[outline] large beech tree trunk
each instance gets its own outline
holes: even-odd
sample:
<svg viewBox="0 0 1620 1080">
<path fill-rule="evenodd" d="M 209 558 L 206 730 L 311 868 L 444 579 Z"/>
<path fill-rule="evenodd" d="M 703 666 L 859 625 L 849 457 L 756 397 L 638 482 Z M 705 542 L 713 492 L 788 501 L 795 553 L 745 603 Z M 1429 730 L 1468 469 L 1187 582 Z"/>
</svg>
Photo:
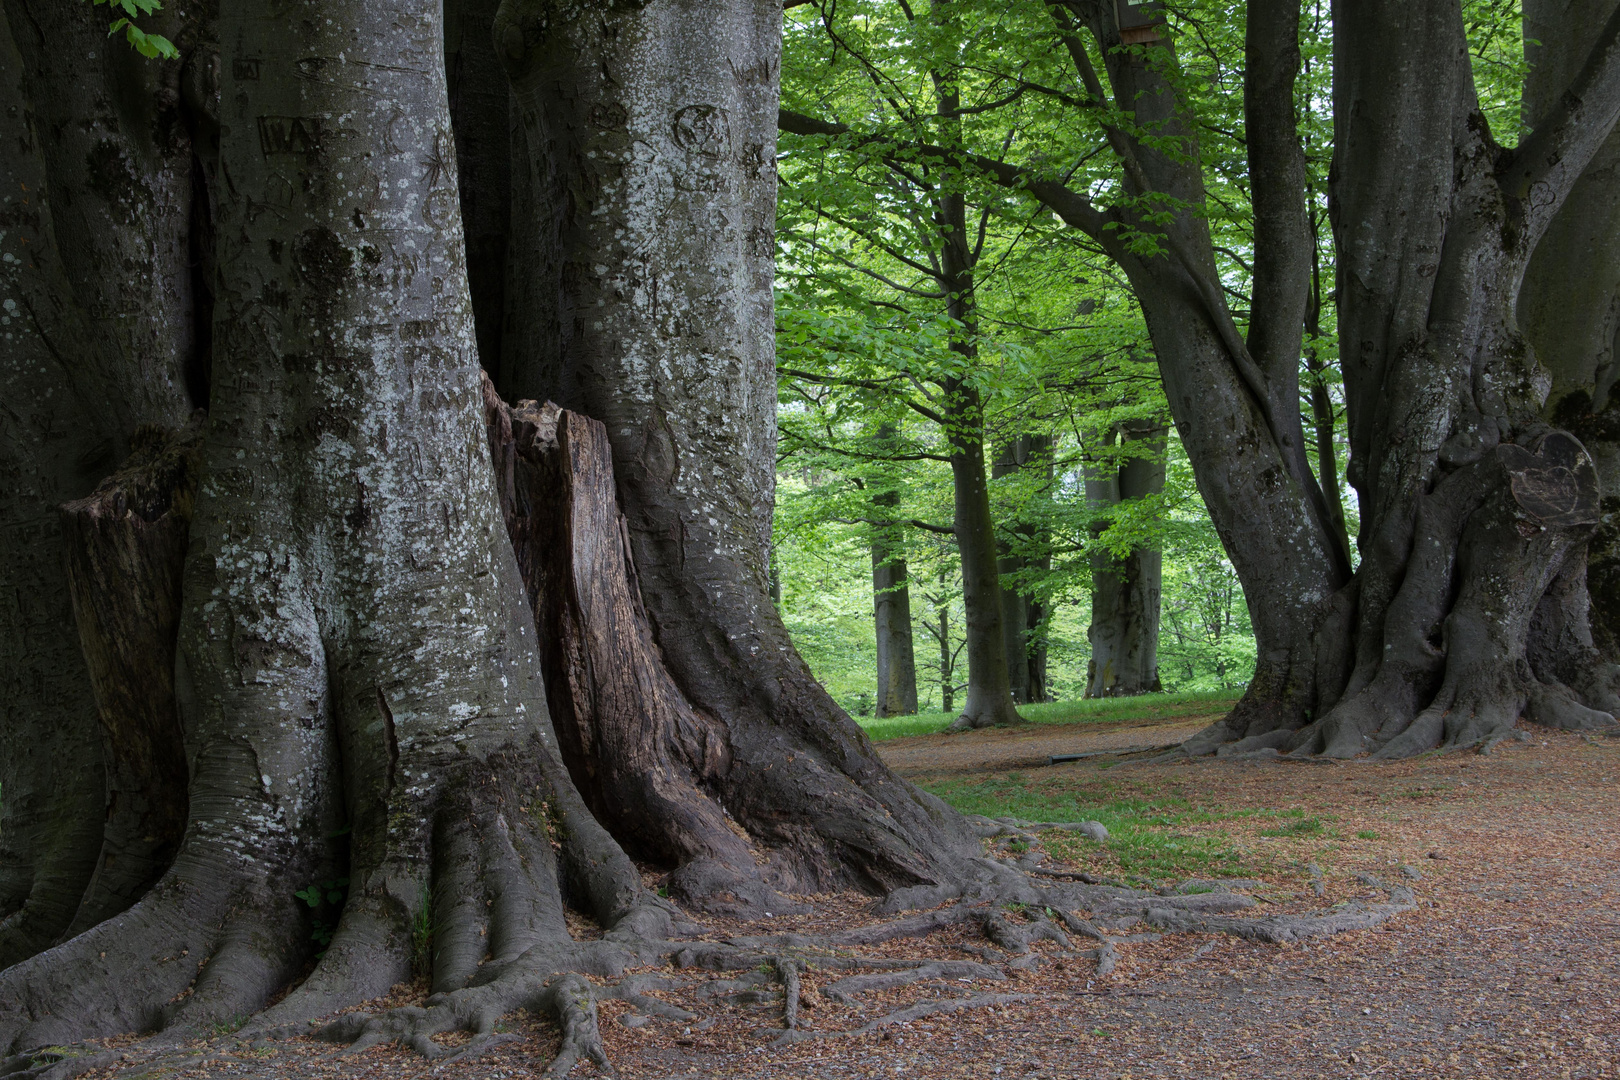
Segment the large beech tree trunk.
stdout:
<svg viewBox="0 0 1620 1080">
<path fill-rule="evenodd" d="M 1513 308 L 1527 264 L 1560 205 L 1620 114 L 1620 19 L 1584 24 L 1591 56 L 1514 152 L 1498 149 L 1478 111 L 1460 12 L 1453 6 L 1371 5 L 1337 30 L 1335 223 L 1341 260 L 1340 325 L 1352 457 L 1350 478 L 1361 496 L 1363 561 L 1357 573 L 1354 668 L 1336 707 L 1283 745 L 1300 751 L 1397 756 L 1444 744 L 1484 743 L 1508 735 L 1521 712 L 1561 727 L 1606 723 L 1619 702 L 1611 670 L 1598 662 L 1585 627 L 1584 598 L 1555 599 L 1548 587 L 1569 578 L 1598 519 L 1598 477 L 1590 455 L 1577 439 L 1540 419 L 1548 378 L 1518 330 Z M 1545 598 L 1562 612 L 1556 635 L 1535 615 Z"/>
<path fill-rule="evenodd" d="M 774 484 L 775 388 L 771 291 L 775 184 L 774 157 L 780 9 L 761 0 L 736 0 L 699 9 L 660 2 L 578 17 L 523 0 L 506 0 L 495 33 L 515 89 L 535 204 L 557 208 L 555 261 L 541 269 L 560 292 L 561 335 L 523 347 L 537 362 L 512 372 L 512 393 L 555 401 L 603 423 L 648 630 L 683 704 L 723 734 L 724 755 L 711 766 L 701 796 L 715 804 L 703 819 L 712 834 L 727 816 L 754 841 L 746 851 L 716 834 L 696 845 L 671 822 L 645 819 L 637 826 L 643 844 L 676 860 L 671 885 L 692 902 L 748 908 L 775 902 L 771 890 L 809 892 L 838 887 L 947 889 L 960 860 L 976 843 L 955 814 L 892 775 L 798 657 L 768 593 L 768 557 Z M 684 759 L 674 745 L 621 766 L 650 785 L 649 761 Z M 684 719 L 649 720 L 653 730 L 677 732 Z M 584 790 L 601 781 L 575 774 Z"/>
<path fill-rule="evenodd" d="M 96 862 L 103 781 L 93 699 L 73 623 L 57 504 L 88 492 L 111 461 L 93 404 L 80 401 L 66 370 L 51 356 L 60 332 L 71 335 L 75 320 L 59 318 L 67 285 L 53 242 L 51 206 L 43 200 L 44 170 L 28 120 L 22 65 L 7 31 L 0 43 L 0 139 L 9 150 L 0 160 L 0 198 L 6 226 L 0 241 L 0 304 L 10 338 L 0 359 L 0 397 L 6 415 L 0 426 L 0 598 L 0 932 L 0 969 L 48 947 L 72 918 Z"/>
<path fill-rule="evenodd" d="M 1586 448 L 1540 418 L 1548 378 L 1518 332 L 1512 309 L 1528 260 L 1571 187 L 1608 136 L 1620 107 L 1620 20 L 1582 14 L 1572 78 L 1516 151 L 1494 144 L 1475 98 L 1461 12 L 1455 2 L 1362 4 L 1336 13 L 1334 218 L 1339 254 L 1339 318 L 1351 459 L 1349 479 L 1360 495 L 1362 560 L 1353 579 L 1329 509 L 1311 473 L 1300 428 L 1297 381 L 1300 334 L 1308 304 L 1312 258 L 1292 85 L 1299 66 L 1297 3 L 1256 0 L 1247 13 L 1245 116 L 1255 212 L 1254 292 L 1248 338 L 1240 338 L 1220 294 L 1208 237 L 1196 215 L 1183 215 L 1164 228 L 1166 254 L 1147 261 L 1114 245 L 1143 305 L 1175 419 L 1216 526 L 1244 585 L 1259 648 L 1258 667 L 1239 708 L 1184 749 L 1401 756 L 1439 745 L 1483 744 L 1508 735 L 1520 712 L 1567 727 L 1613 722 L 1614 670 L 1599 661 L 1588 632 L 1584 586 L 1574 568 L 1598 519 L 1598 475 Z M 1190 132 L 1165 72 L 1174 55 L 1165 38 L 1148 51 L 1106 51 L 1113 94 L 1162 135 Z M 1166 155 L 1122 129 L 1109 132 L 1131 188 L 1202 202 L 1195 154 Z M 1072 192 L 1050 185 L 1047 197 L 1066 219 L 1102 238 L 1128 207 L 1099 212 Z M 1107 47 L 1118 38 L 1110 13 L 1072 2 L 1075 16 Z M 1090 60 L 1070 49 L 1084 75 Z"/>
<path fill-rule="evenodd" d="M 607 927 L 661 934 L 668 916 L 642 889 L 638 871 L 583 807 L 562 765 L 547 717 L 533 626 L 493 488 L 461 245 L 436 3 L 333 6 L 333 18 L 290 23 L 263 5 L 229 5 L 221 16 L 222 69 L 220 166 L 237 196 L 220 204 L 215 378 L 185 575 L 177 686 L 191 775 L 188 831 L 171 870 L 132 908 L 0 974 L 0 1046 L 36 1046 L 118 1031 L 191 1028 L 259 1011 L 310 959 L 309 927 L 295 889 L 344 876 L 350 884 L 335 933 L 314 971 L 263 1017 L 267 1024 L 295 1021 L 382 993 L 411 972 L 413 923 L 433 926 L 433 953 L 419 958 L 439 991 L 568 969 L 611 970 L 625 960 L 581 958 L 564 925 L 560 882 Z M 94 499 L 70 515 L 99 531 L 103 505 Z M 90 543 L 85 566 L 107 566 L 114 545 Z M 80 633 L 102 637 L 115 618 Z"/>
<path fill-rule="evenodd" d="M 177 427 L 189 413 L 188 394 L 206 390 L 207 345 L 192 332 L 195 226 L 206 228 L 206 205 L 198 205 L 190 133 L 197 118 L 181 85 L 194 69 L 188 64 L 154 64 L 106 43 L 106 19 L 86 6 L 19 2 L 4 7 L 0 50 L 6 259 L 0 266 L 7 336 L 0 370 L 4 441 L 0 531 L 6 536 L 0 633 L 6 691 L 0 725 L 0 968 L 38 952 L 63 934 L 126 906 L 172 850 L 174 829 L 153 819 L 154 839 L 145 852 L 125 846 L 146 811 L 129 795 L 142 770 L 102 769 L 102 755 L 151 717 L 166 715 L 172 737 L 174 708 L 163 704 L 170 675 L 160 654 L 141 660 L 136 686 L 152 675 L 151 696 L 130 712 L 116 702 L 104 651 L 86 665 L 80 645 L 97 641 L 73 616 L 139 608 L 152 596 L 135 583 L 64 577 L 64 556 L 88 554 L 85 535 L 58 516 L 58 505 L 86 496 L 128 451 L 137 428 L 160 440 L 155 427 Z M 184 799 L 184 768 L 165 778 L 181 790 L 152 791 L 150 810 Z M 161 27 L 188 48 L 196 37 L 195 25 Z M 156 545 L 184 550 L 184 528 Z M 143 557 L 139 540 L 126 549 L 138 562 Z M 146 611 L 171 612 L 172 598 Z"/>
<path fill-rule="evenodd" d="M 1577 436 L 1592 456 L 1601 482 L 1600 521 L 1588 545 L 1586 582 L 1591 596 L 1590 619 L 1593 642 L 1608 662 L 1620 661 L 1620 397 L 1613 392 L 1620 372 L 1620 135 L 1610 134 L 1577 181 L 1532 256 L 1518 297 L 1517 316 L 1538 362 L 1551 374 L 1552 384 L 1543 412 L 1548 422 Z M 1531 124 L 1547 113 L 1580 70 L 1591 33 L 1615 8 L 1614 0 L 1586 0 L 1573 4 L 1533 0 L 1523 5 L 1526 58 L 1530 65 L 1523 98 L 1524 119 Z"/>
<path fill-rule="evenodd" d="M 1133 548 L 1121 556 L 1107 549 L 1106 526 L 1100 524 L 1093 535 L 1091 620 L 1087 635 L 1091 647 L 1085 696 L 1091 698 L 1133 695 L 1160 691 L 1157 656 L 1162 588 L 1162 553 L 1152 548 Z M 1125 501 L 1162 494 L 1165 480 L 1165 429 L 1154 424 L 1132 422 L 1106 432 L 1101 439 L 1105 456 L 1087 463 L 1085 470 L 1086 499 L 1095 511 L 1103 514 Z"/>
</svg>

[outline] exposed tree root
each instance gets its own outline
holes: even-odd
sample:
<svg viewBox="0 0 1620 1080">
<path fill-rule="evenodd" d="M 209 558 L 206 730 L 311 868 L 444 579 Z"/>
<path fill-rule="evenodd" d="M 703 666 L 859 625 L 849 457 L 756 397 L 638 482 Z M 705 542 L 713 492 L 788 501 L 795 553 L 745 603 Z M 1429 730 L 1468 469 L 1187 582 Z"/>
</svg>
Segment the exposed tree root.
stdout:
<svg viewBox="0 0 1620 1080">
<path fill-rule="evenodd" d="M 653 996 L 661 991 L 696 990 L 698 999 L 732 1007 L 780 1005 L 781 1042 L 858 1035 L 927 1015 L 1027 1001 L 1028 994 L 991 994 L 920 1001 L 844 1031 L 805 1026 L 806 976 L 838 975 L 818 988 L 820 998 L 842 1005 L 855 1004 L 863 995 L 926 982 L 997 982 L 1040 959 L 1032 946 L 1045 941 L 1061 955 L 1076 955 L 1071 933 L 1096 944 L 1081 954 L 1095 958 L 1097 977 L 1115 969 L 1121 944 L 1169 933 L 1223 933 L 1261 942 L 1282 943 L 1370 928 L 1413 906 L 1411 888 L 1365 878 L 1365 883 L 1388 893 L 1388 902 L 1360 902 L 1309 914 L 1248 918 L 1255 901 L 1216 882 L 1217 891 L 1162 895 L 1110 885 L 1038 881 L 1001 866 L 1002 875 L 987 875 L 970 899 L 833 934 L 767 934 L 712 941 L 685 941 L 619 929 L 596 941 L 574 941 L 559 927 L 527 939 L 516 936 L 499 904 L 484 907 L 489 953 L 467 973 L 459 938 L 448 938 L 435 958 L 434 992 L 422 1005 L 342 1015 L 312 1034 L 345 1045 L 347 1054 L 386 1042 L 404 1046 L 438 1063 L 474 1058 L 516 1037 L 500 1030 L 500 1018 L 523 1007 L 553 1018 L 561 1029 L 562 1047 L 545 1075 L 561 1076 L 586 1059 L 610 1072 L 598 1025 L 597 1004 L 604 999 L 628 1002 L 633 1016 L 690 1022 L 699 1014 Z M 965 925 L 974 926 L 993 947 L 981 951 L 996 962 L 863 956 L 861 948 Z M 40 1051 L 6 1060 L 0 1075 L 55 1080 L 113 1060 L 92 1048 L 80 1058 Z M 305 1023 L 269 1025 L 273 1010 L 236 1036 L 245 1041 L 310 1032 Z M 628 969 L 664 964 L 736 975 L 707 980 Z M 629 925 L 694 928 L 663 911 L 663 917 L 628 916 Z M 459 1046 L 440 1045 L 435 1036 L 467 1031 L 472 1037 Z M 1152 931 L 1121 935 L 1104 927 L 1132 925 Z M 503 850 L 503 842 L 478 838 L 485 850 Z M 161 1037 L 135 1050 L 150 1052 L 164 1045 Z M 479 874 L 502 880 L 500 871 L 485 866 Z"/>
<path fill-rule="evenodd" d="M 315 1032 L 317 1038 L 348 1044 L 345 1053 L 356 1053 L 383 1043 L 401 1044 L 432 1060 L 452 1061 L 474 1058 L 514 1037 L 495 1031 L 500 1018 L 522 1007 L 555 1018 L 562 1031 L 562 1046 L 545 1075 L 562 1076 L 583 1058 L 611 1073 L 598 1025 L 597 1006 L 598 992 L 580 971 L 601 975 L 619 974 L 629 957 L 618 947 L 605 950 L 576 947 L 527 955 L 480 985 L 430 997 L 423 1007 L 401 1007 L 381 1014 L 351 1013 Z M 456 1049 L 438 1045 L 432 1036 L 458 1031 L 471 1032 L 472 1039 Z"/>
</svg>

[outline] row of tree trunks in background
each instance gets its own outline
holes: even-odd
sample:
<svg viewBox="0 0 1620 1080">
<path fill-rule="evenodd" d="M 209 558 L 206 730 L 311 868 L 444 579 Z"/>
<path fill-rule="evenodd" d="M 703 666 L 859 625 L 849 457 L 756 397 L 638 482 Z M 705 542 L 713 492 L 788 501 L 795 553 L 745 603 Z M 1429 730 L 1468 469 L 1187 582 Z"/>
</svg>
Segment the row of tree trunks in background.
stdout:
<svg viewBox="0 0 1620 1080">
<path fill-rule="evenodd" d="M 1090 645 L 1085 697 L 1125 696 L 1159 691 L 1157 652 L 1162 586 L 1162 553 L 1155 548 L 1133 547 L 1123 556 L 1108 551 L 1104 538 L 1106 521 L 1094 526 Z M 1001 602 L 1003 646 L 1013 699 L 1020 704 L 1048 700 L 1046 643 L 1040 626 L 1047 612 L 1021 575 L 1050 569 L 1049 543 L 1037 523 L 1013 522 L 998 545 L 997 574 Z M 876 713 L 879 717 L 915 713 L 917 700 L 910 590 L 899 522 L 886 519 L 873 524 L 872 551 L 878 687 Z M 1105 514 L 1125 501 L 1162 495 L 1165 478 L 1166 428 L 1150 421 L 1130 421 L 1103 434 L 1100 457 L 1084 467 L 1086 498 L 1095 513 Z M 991 469 L 992 479 L 1006 479 L 1040 469 L 1048 486 L 1053 478 L 1050 437 L 1026 434 L 1004 445 Z M 941 607 L 928 629 L 940 647 L 942 709 L 952 709 L 956 650 L 951 644 L 948 613 Z M 874 507 L 898 507 L 899 491 L 885 489 L 872 494 Z M 878 441 L 894 438 L 893 425 L 881 426 Z"/>
<path fill-rule="evenodd" d="M 1157 655 L 1162 593 L 1162 554 L 1158 549 L 1132 546 L 1123 556 L 1109 549 L 1106 521 L 1098 521 L 1093 527 L 1091 623 L 1087 633 L 1090 644 L 1085 696 L 1091 698 L 1126 696 L 1160 691 Z M 1126 501 L 1162 495 L 1165 479 L 1166 428 L 1151 421 L 1128 421 L 1102 434 L 1097 452 L 1084 466 L 1086 498 L 1095 513 L 1104 514 Z"/>
</svg>

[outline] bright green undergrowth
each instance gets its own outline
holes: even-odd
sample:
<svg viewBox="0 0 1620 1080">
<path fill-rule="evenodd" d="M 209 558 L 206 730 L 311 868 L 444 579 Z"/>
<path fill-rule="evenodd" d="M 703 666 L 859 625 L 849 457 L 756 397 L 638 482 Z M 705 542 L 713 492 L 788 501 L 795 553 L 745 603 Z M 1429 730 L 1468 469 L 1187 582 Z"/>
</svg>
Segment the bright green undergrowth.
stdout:
<svg viewBox="0 0 1620 1080">
<path fill-rule="evenodd" d="M 964 813 L 1054 821 L 1099 820 L 1111 834 L 1101 850 L 1092 842 L 1070 834 L 1048 833 L 1044 839 L 1046 849 L 1053 858 L 1084 865 L 1104 853 L 1109 864 L 1105 872 L 1157 882 L 1192 877 L 1240 877 L 1258 870 L 1229 838 L 1208 826 L 1245 819 L 1292 816 L 1288 812 L 1208 806 L 1175 794 L 1131 792 L 1108 784 L 1076 784 L 1069 776 L 1032 781 L 1023 773 L 1014 772 L 985 779 L 948 780 L 923 785 Z"/>
<path fill-rule="evenodd" d="M 1107 827 L 1110 839 L 1100 845 L 1071 832 L 1049 831 L 1043 835 L 1044 850 L 1055 860 L 1106 875 L 1155 884 L 1194 878 L 1255 877 L 1277 870 L 1273 855 L 1253 843 L 1254 835 L 1326 842 L 1339 836 L 1331 827 L 1336 815 L 1292 807 L 1227 807 L 1203 793 L 1193 793 L 1157 782 L 1123 777 L 1100 764 L 1065 769 L 1053 775 L 1020 771 L 923 783 L 923 787 L 965 813 L 1039 821 L 1097 820 Z"/>
<path fill-rule="evenodd" d="M 1194 691 L 1190 692 L 1143 695 L 1123 698 L 1080 699 L 1022 706 L 1019 713 L 1031 722 L 1053 724 L 1096 722 L 1136 719 L 1157 719 L 1225 712 L 1236 702 L 1236 696 L 1228 691 Z M 955 718 L 955 713 L 934 711 L 901 717 L 856 719 L 873 741 L 938 733 Z"/>
</svg>

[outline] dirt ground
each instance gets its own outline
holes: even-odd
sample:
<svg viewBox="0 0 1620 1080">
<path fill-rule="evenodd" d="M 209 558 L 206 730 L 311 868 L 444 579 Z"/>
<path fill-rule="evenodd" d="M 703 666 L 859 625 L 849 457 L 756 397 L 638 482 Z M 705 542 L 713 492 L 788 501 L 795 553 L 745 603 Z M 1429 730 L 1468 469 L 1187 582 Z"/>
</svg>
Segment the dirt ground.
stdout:
<svg viewBox="0 0 1620 1080">
<path fill-rule="evenodd" d="M 936 979 L 838 1004 L 816 990 L 838 976 L 807 971 L 801 1027 L 824 1036 L 784 1046 L 780 996 L 751 1005 L 718 1005 L 700 994 L 712 972 L 663 971 L 695 982 L 660 996 L 700 1014 L 686 1022 L 631 1017 L 619 1001 L 601 1006 L 603 1036 L 618 1075 L 627 1078 L 883 1077 L 1100 1078 L 1620 1077 L 1620 740 L 1529 730 L 1531 741 L 1501 745 L 1491 756 L 1461 753 L 1390 764 L 1121 763 L 1108 757 L 1046 767 L 1046 754 L 1158 741 L 1185 717 L 1163 726 L 1097 725 L 898 740 L 880 745 L 885 757 L 917 782 L 1013 769 L 1018 782 L 1072 784 L 1076 791 L 1172 797 L 1223 810 L 1219 820 L 1183 828 L 1219 832 L 1241 852 L 1264 911 L 1311 910 L 1376 894 L 1357 874 L 1412 884 L 1418 906 L 1379 927 L 1287 947 L 1210 934 L 1173 934 L 1121 945 L 1118 968 L 1103 978 L 1092 960 L 1039 942 L 1035 965 L 991 983 Z M 383 1046 L 345 1057 L 330 1045 L 299 1039 L 252 1046 L 226 1036 L 190 1047 L 186 1059 L 134 1050 L 129 1061 L 86 1075 L 197 1077 L 507 1078 L 541 1075 L 557 1043 L 553 1030 L 522 1013 L 511 1020 L 514 1039 L 475 1061 L 439 1067 L 404 1049 Z M 862 953 L 960 960 L 978 957 L 984 939 L 961 926 Z M 812 932 L 873 919 L 862 897 L 823 897 L 817 914 L 773 920 L 770 929 Z M 1331 823 L 1315 835 L 1292 835 L 1257 810 L 1300 810 Z M 932 1005 L 934 1013 L 853 1036 L 842 1034 L 914 1003 Z M 1062 847 L 1079 869 L 1106 870 L 1106 852 Z M 1000 995 L 1003 1004 L 948 1010 L 981 995 Z M 1315 863 L 1326 896 L 1309 888 Z M 420 991 L 400 987 L 397 1001 L 419 999 Z M 745 928 L 715 927 L 719 938 Z M 584 1064 L 572 1076 L 600 1075 Z"/>
<path fill-rule="evenodd" d="M 1006 729 L 990 729 L 960 734 L 942 734 L 894 739 L 878 744 L 882 756 L 893 769 L 909 778 L 947 773 L 969 774 L 1047 766 L 1051 756 L 1114 750 L 1120 751 L 1170 747 L 1179 743 L 1220 718 L 1220 712 L 1207 715 L 1062 724 L 1038 723 Z"/>
</svg>

